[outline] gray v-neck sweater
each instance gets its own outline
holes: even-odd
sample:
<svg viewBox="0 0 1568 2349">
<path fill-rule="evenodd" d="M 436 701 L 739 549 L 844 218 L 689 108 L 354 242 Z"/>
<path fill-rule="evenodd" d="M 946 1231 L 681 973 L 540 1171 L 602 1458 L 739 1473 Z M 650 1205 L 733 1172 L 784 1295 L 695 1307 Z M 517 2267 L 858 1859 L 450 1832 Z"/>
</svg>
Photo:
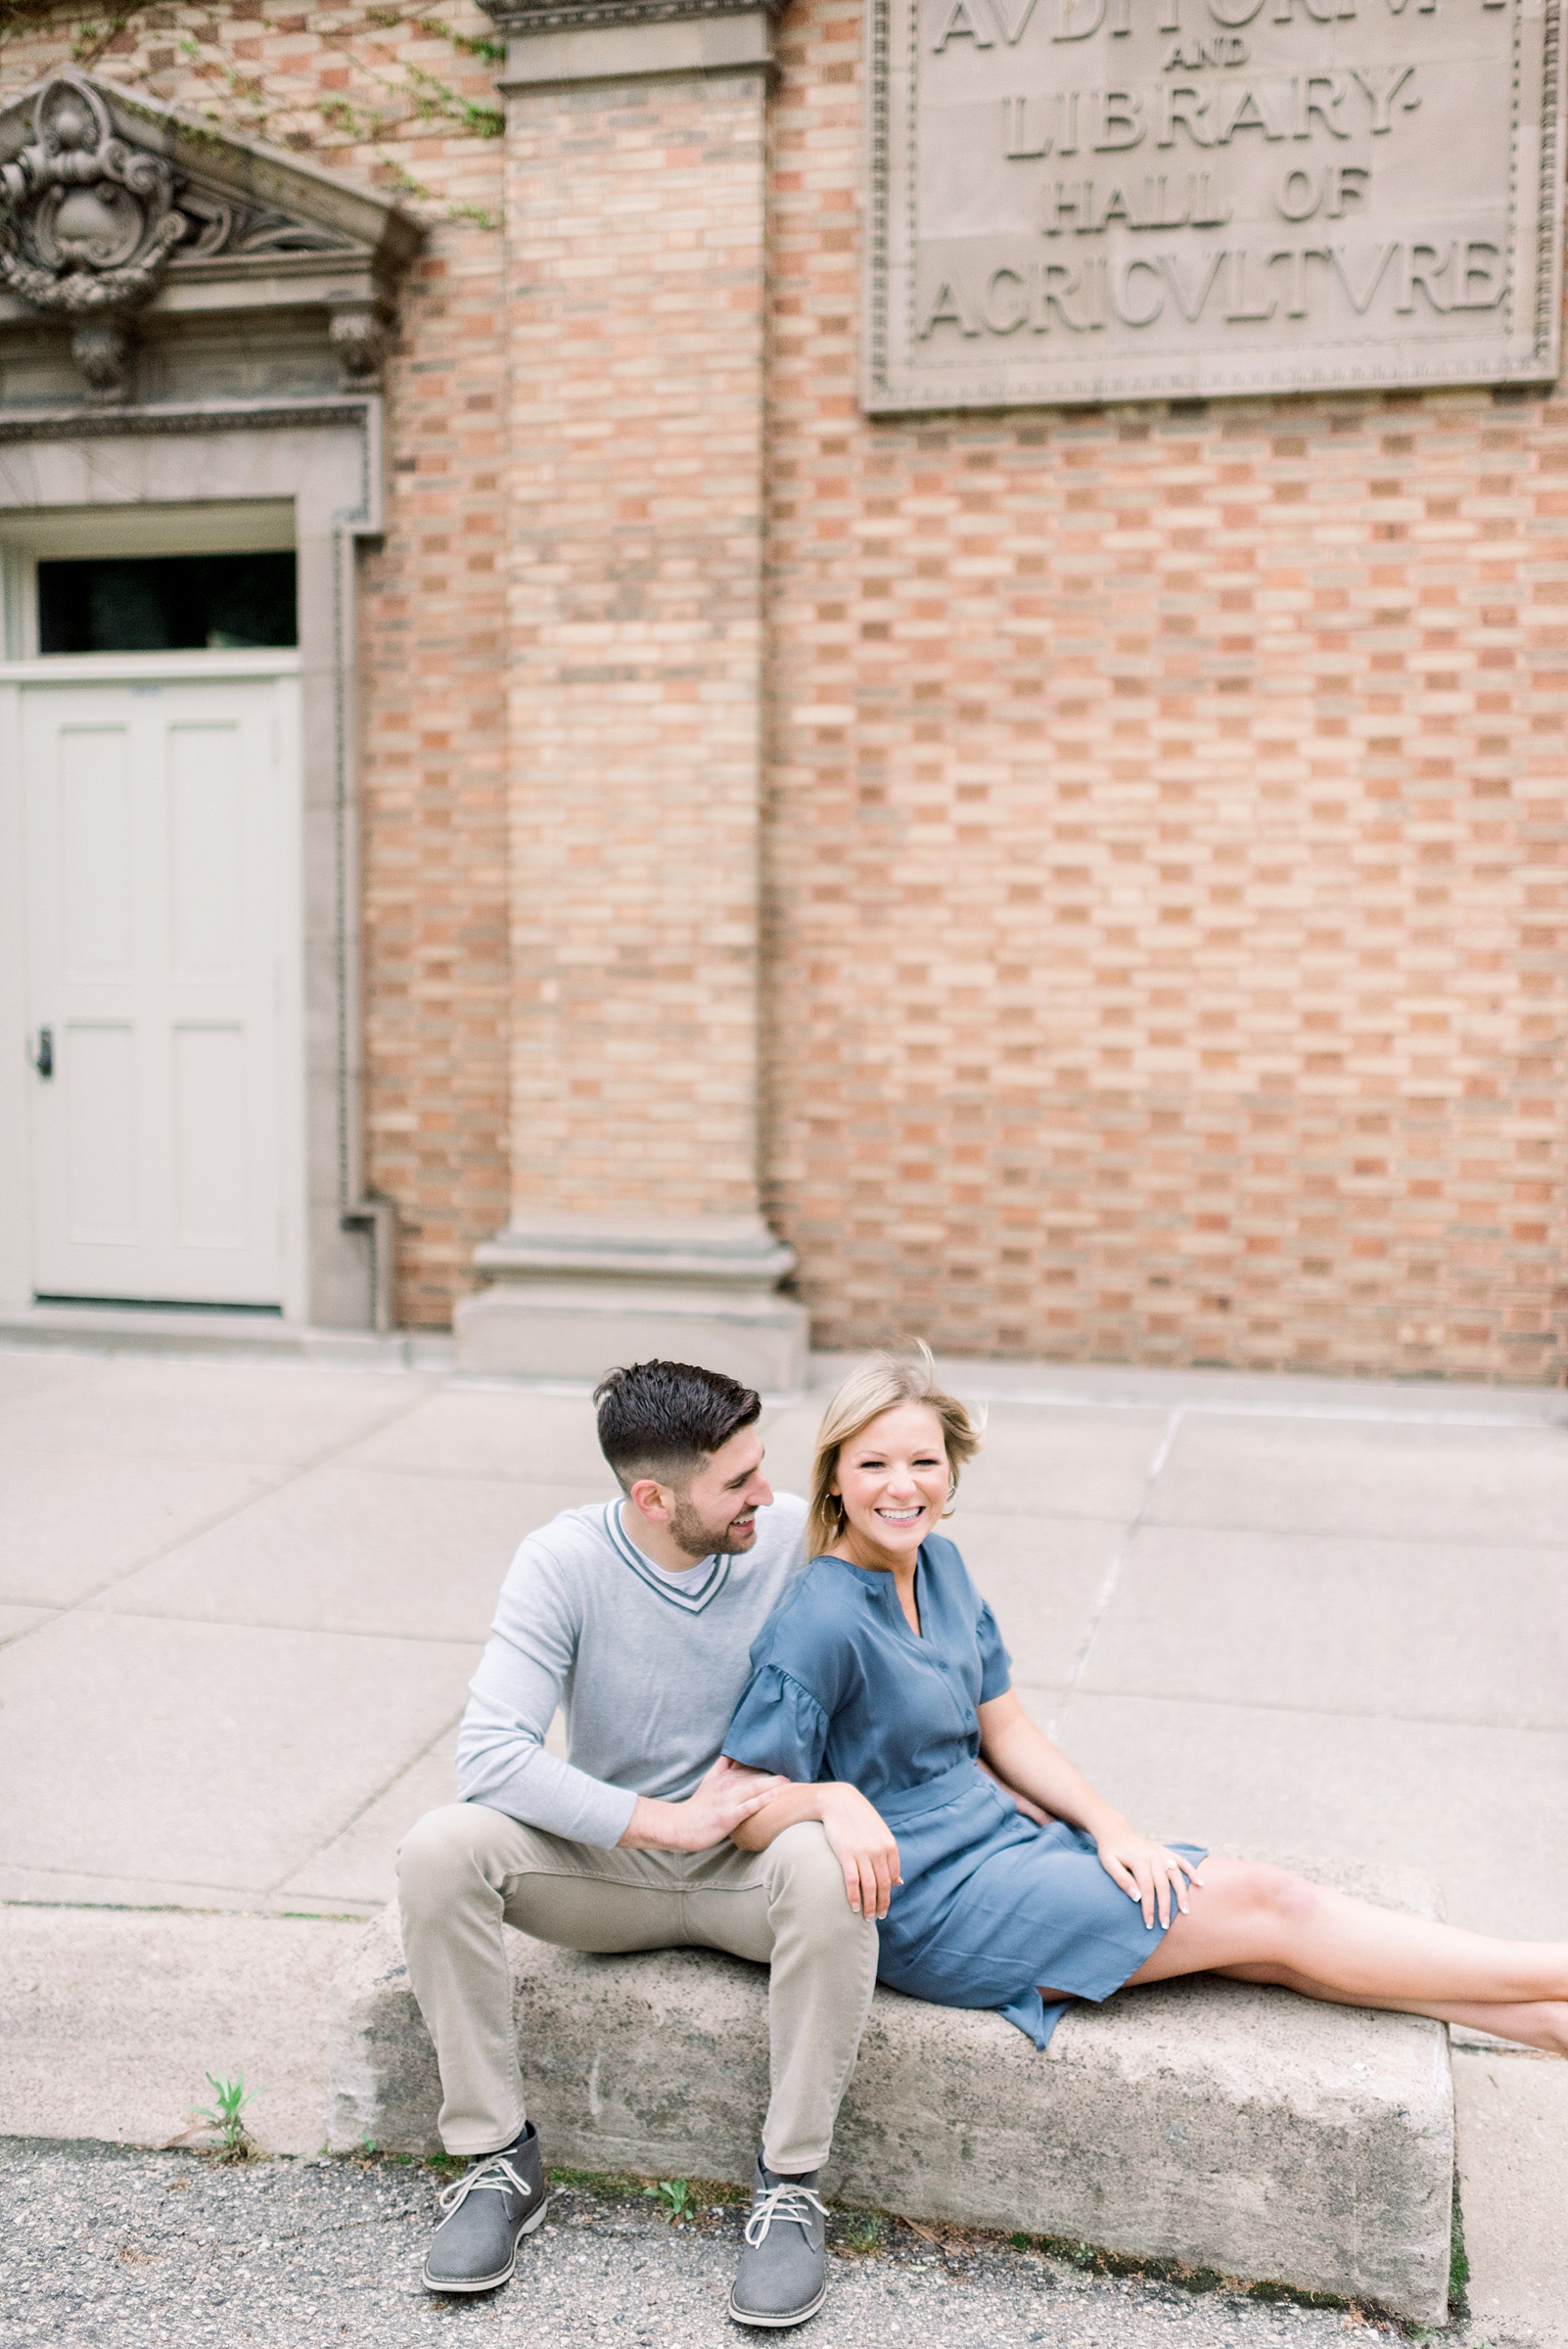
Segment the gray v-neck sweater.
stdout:
<svg viewBox="0 0 1568 2349">
<path fill-rule="evenodd" d="M 716 1758 L 749 1674 L 751 1644 L 804 1564 L 805 1500 L 782 1493 L 759 1517 L 757 1541 L 749 1553 L 707 1559 L 682 1576 L 663 1572 L 625 1536 L 619 1500 L 567 1510 L 522 1543 L 507 1577 L 462 1725 L 457 1757 L 458 1794 L 572 1841 L 612 1849 L 628 1826 L 638 1794 L 677 1801 L 690 1794 Z M 565 1716 L 569 1761 L 545 1751 L 544 1740 L 559 1703 Z"/>
</svg>

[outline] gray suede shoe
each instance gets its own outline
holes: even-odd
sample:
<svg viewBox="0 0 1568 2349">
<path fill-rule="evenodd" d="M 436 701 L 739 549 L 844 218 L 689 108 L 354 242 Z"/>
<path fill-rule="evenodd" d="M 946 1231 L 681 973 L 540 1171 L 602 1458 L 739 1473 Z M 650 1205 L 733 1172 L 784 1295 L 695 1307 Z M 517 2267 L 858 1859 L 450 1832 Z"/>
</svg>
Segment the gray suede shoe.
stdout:
<svg viewBox="0 0 1568 2349">
<path fill-rule="evenodd" d="M 729 2316 L 742 2325 L 783 2328 L 804 2323 L 821 2307 L 826 2297 L 825 2206 L 815 2191 L 819 2173 L 812 2171 L 793 2180 L 779 2180 L 759 2158 L 751 2211 L 744 2232 L 744 2247 L 729 2303 Z"/>
<path fill-rule="evenodd" d="M 442 2214 L 423 2269 L 422 2282 L 432 2291 L 447 2293 L 481 2292 L 503 2284 L 514 2273 L 518 2242 L 543 2221 L 549 2203 L 537 2135 L 530 2122 L 521 2137 L 501 2151 L 473 2160 L 467 2172 L 439 2194 L 437 2207 Z"/>
</svg>

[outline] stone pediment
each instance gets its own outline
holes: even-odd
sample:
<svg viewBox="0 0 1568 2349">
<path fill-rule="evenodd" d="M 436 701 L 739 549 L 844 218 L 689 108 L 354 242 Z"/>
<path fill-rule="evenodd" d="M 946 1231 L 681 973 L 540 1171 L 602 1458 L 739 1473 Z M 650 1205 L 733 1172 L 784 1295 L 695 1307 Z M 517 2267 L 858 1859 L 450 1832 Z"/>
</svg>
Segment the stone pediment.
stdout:
<svg viewBox="0 0 1568 2349">
<path fill-rule="evenodd" d="M 71 324 L 76 360 L 99 398 L 120 397 L 133 312 L 317 306 L 329 312 L 330 332 L 349 380 L 374 379 L 391 293 L 422 240 L 421 227 L 389 201 L 354 188 L 335 175 L 93 76 L 64 69 L 0 109 L 0 316 L 52 317 Z"/>
</svg>

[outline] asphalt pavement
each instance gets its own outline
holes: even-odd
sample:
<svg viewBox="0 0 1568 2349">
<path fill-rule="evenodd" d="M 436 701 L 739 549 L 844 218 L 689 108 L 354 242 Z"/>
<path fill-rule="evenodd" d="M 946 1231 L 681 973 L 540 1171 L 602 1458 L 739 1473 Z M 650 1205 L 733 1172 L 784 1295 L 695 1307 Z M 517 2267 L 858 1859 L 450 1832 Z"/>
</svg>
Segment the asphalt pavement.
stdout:
<svg viewBox="0 0 1568 2349">
<path fill-rule="evenodd" d="M 1162 2279 L 1105 2278 L 1004 2240 L 883 2223 L 881 2238 L 862 2251 L 849 2238 L 866 2220 L 835 2220 L 827 2306 L 802 2332 L 786 2335 L 737 2327 L 725 2314 L 745 2206 L 706 2204 L 693 2224 L 667 2225 L 642 2197 L 559 2188 L 544 2225 L 523 2244 L 516 2278 L 498 2292 L 465 2300 L 432 2297 L 417 2280 L 439 2178 L 416 2164 L 283 2158 L 219 2168 L 204 2155 L 0 2142 L 0 2193 L 8 2238 L 0 2258 L 0 2349 L 197 2349 L 198 2344 L 254 2344 L 254 2349 L 410 2349 L 427 2342 L 502 2349 L 738 2349 L 787 2337 L 819 2349 L 1368 2349 L 1409 2337 L 1367 2312 L 1264 2302 L 1222 2289 L 1187 2289 Z"/>
</svg>

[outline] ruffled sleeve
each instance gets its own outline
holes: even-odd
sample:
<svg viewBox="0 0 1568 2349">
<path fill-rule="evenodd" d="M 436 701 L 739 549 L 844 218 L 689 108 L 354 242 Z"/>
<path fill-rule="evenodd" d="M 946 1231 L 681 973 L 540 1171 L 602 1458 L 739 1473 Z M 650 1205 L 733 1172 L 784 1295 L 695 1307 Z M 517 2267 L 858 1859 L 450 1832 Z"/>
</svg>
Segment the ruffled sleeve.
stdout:
<svg viewBox="0 0 1568 2349">
<path fill-rule="evenodd" d="M 1011 1658 L 1002 1641 L 998 1627 L 990 1605 L 982 1602 L 976 1625 L 976 1635 L 982 1668 L 982 1681 L 979 1702 L 983 1704 L 1008 1691 L 1011 1686 Z"/>
<path fill-rule="evenodd" d="M 821 1773 L 829 1726 L 827 1714 L 812 1693 L 774 1664 L 763 1664 L 755 1671 L 734 1716 L 722 1749 L 726 1756 L 747 1766 L 780 1773 L 795 1782 L 816 1782 Z"/>
</svg>

